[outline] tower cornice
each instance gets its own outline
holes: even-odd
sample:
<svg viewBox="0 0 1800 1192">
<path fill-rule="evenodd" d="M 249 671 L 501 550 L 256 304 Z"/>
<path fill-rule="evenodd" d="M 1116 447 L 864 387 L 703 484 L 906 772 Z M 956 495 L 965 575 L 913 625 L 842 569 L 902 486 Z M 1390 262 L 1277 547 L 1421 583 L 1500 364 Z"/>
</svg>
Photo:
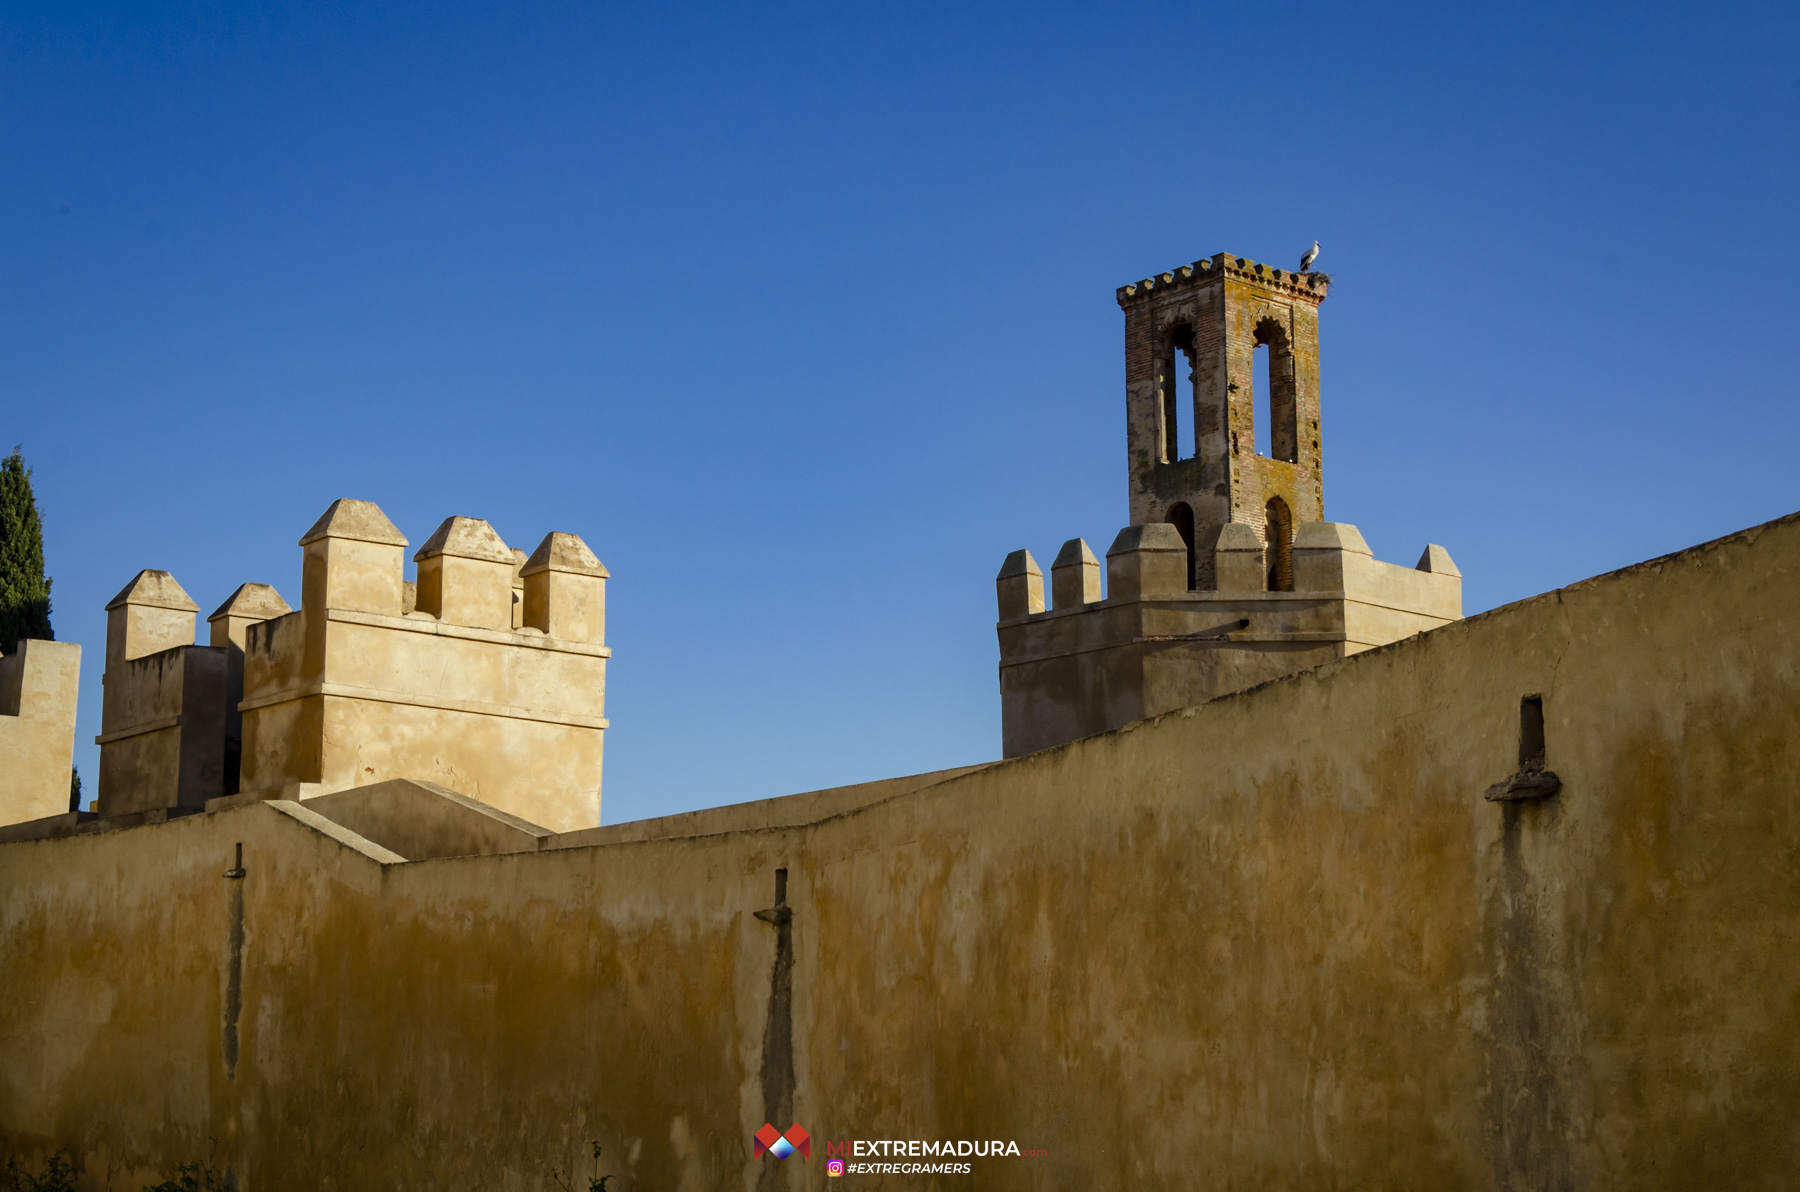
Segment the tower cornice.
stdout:
<svg viewBox="0 0 1800 1192">
<path fill-rule="evenodd" d="M 1166 294 L 1195 290 L 1229 279 L 1250 284 L 1265 290 L 1318 305 L 1328 294 L 1330 276 L 1320 272 L 1300 272 L 1284 270 L 1227 253 L 1219 253 L 1210 258 L 1197 261 L 1118 288 L 1115 296 L 1122 309 Z"/>
</svg>

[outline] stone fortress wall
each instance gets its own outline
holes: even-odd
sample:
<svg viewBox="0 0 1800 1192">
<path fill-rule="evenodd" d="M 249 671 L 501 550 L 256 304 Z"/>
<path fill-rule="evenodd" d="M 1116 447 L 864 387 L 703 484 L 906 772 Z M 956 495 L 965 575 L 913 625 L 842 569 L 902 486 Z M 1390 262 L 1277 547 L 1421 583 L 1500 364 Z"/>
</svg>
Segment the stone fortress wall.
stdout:
<svg viewBox="0 0 1800 1192">
<path fill-rule="evenodd" d="M 243 584 L 209 617 L 210 644 L 194 644 L 198 607 L 169 572 L 143 570 L 109 603 L 97 812 L 67 813 L 67 758 L 63 759 L 58 823 L 71 829 L 100 820 L 115 828 L 197 813 L 220 799 L 309 798 L 401 777 L 440 784 L 558 831 L 592 828 L 600 823 L 605 664 L 605 568 L 576 534 L 548 533 L 531 555 L 508 547 L 484 520 L 449 517 L 416 554 L 418 581 L 404 580 L 406 539 L 373 503 L 341 498 L 303 536 L 302 608 L 294 611 L 268 584 Z M 36 787 L 8 784 L 0 793 L 0 824 L 51 815 Z M 29 643 L 33 666 L 56 651 L 55 643 Z"/>
<path fill-rule="evenodd" d="M 0 1144 L 29 1160 L 61 1147 L 76 1159 L 84 1189 L 128 1190 L 211 1152 L 239 1192 L 366 1187 L 532 1188 L 598 1138 L 625 1189 L 822 1189 L 828 1139 L 1004 1139 L 1041 1154 L 977 1161 L 978 1188 L 1319 1187 L 1541 1189 L 1783 1186 L 1800 1157 L 1800 886 L 1789 879 L 1800 848 L 1800 515 L 1466 620 L 1450 556 L 1432 545 L 1413 570 L 1375 562 L 1353 526 L 1323 521 L 1315 316 L 1326 281 L 1221 256 L 1124 290 L 1133 519 L 1101 564 L 1077 538 L 1055 560 L 1048 611 L 1036 562 L 1018 551 L 998 584 L 1007 761 L 600 827 L 605 570 L 576 536 L 552 533 L 527 557 L 475 518 L 448 518 L 417 553 L 417 586 L 403 581 L 405 538 L 373 504 L 339 500 L 305 536 L 301 608 L 246 584 L 212 615 L 210 645 L 193 645 L 197 607 L 166 572 L 141 572 L 109 606 L 99 815 L 45 814 L 33 783 L 0 777 Z M 77 656 L 35 643 L 0 669 L 0 712 L 54 721 L 61 689 L 36 666 Z M 1240 377 L 1259 344 L 1271 353 L 1274 458 L 1244 452 L 1253 412 Z M 1176 354 L 1193 361 L 1196 456 L 1168 429 Z M 817 1160 L 758 1158 L 749 1140 L 764 1123 L 805 1126 Z"/>
<path fill-rule="evenodd" d="M 1800 1162 L 1800 886 L 1787 878 L 1800 847 L 1800 602 L 1800 517 L 1793 517 L 1100 736 L 964 772 L 575 833 L 535 831 L 490 808 L 399 780 L 307 801 L 253 801 L 155 824 L 27 839 L 29 824 L 0 831 L 0 1143 L 28 1156 L 68 1147 L 91 1187 L 129 1191 L 212 1146 L 244 1191 L 365 1187 L 533 1188 L 597 1137 L 624 1189 L 824 1188 L 822 1139 L 995 1137 L 1047 1155 L 980 1162 L 972 1188 L 1359 1187 L 1438 1189 L 1777 1187 Z M 1513 802 L 1484 798 L 1521 764 L 1529 705 L 1540 709 L 1542 761 L 1562 784 L 1554 798 Z M 754 1159 L 749 1136 L 777 1116 L 812 1132 L 814 1159 Z"/>
</svg>

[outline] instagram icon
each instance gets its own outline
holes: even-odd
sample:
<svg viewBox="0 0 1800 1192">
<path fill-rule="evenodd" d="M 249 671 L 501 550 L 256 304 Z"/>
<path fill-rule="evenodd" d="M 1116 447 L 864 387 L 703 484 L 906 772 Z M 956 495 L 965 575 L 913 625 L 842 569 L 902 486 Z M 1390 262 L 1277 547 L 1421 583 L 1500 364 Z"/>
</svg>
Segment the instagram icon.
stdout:
<svg viewBox="0 0 1800 1192">
<path fill-rule="evenodd" d="M 826 1174 L 830 1177 L 841 1177 L 845 1175 L 845 1165 L 843 1160 L 839 1159 L 833 1159 L 827 1162 Z"/>
</svg>

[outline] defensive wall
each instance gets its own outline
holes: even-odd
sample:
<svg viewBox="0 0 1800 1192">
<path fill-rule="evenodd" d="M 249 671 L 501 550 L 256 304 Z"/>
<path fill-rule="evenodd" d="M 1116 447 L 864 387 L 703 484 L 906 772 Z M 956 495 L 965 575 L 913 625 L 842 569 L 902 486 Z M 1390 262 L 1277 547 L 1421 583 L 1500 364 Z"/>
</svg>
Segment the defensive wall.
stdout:
<svg viewBox="0 0 1800 1192">
<path fill-rule="evenodd" d="M 605 664 L 604 621 L 606 569 L 576 534 L 548 533 L 529 558 L 509 547 L 485 520 L 448 517 L 416 554 L 416 590 L 403 579 L 405 539 L 375 504 L 345 499 L 335 502 L 300 541 L 304 554 L 302 610 L 247 627 L 244 649 L 243 793 L 305 798 L 400 777 L 433 781 L 557 831 L 599 825 Z"/>
<path fill-rule="evenodd" d="M 1377 561 L 1353 524 L 1301 522 L 1292 538 L 1289 588 L 1265 590 L 1265 546 L 1250 525 L 1235 522 L 1219 527 L 1207 573 L 1214 577 L 1212 589 L 1190 590 L 1191 553 L 1174 525 L 1155 523 L 1125 527 L 1108 550 L 1104 592 L 1098 561 L 1080 537 L 1064 543 L 1052 566 L 1052 607 L 1046 610 L 1041 569 L 1026 549 L 1009 554 L 996 580 L 1003 751 L 1010 758 L 1116 728 L 1432 629 L 1462 617 L 1461 576 L 1444 547 L 1428 544 L 1414 569 Z"/>
<path fill-rule="evenodd" d="M 593 1136 L 626 1189 L 823 1189 L 825 1139 L 1008 1139 L 1045 1156 L 977 1160 L 973 1177 L 857 1176 L 872 1188 L 1660 1189 L 1787 1187 L 1800 1160 L 1800 800 L 1800 515 L 1092 738 L 871 796 L 812 796 L 793 814 L 774 803 L 611 839 L 544 833 L 514 851 L 414 860 L 294 800 L 255 802 L 119 831 L 89 823 L 58 837 L 1 843 L 0 1144 L 27 1156 L 68 1148 L 88 1188 L 130 1189 L 211 1146 L 243 1189 L 536 1188 Z M 446 823 L 480 813 L 417 785 L 334 794 L 342 821 L 359 799 L 443 805 Z M 813 1158 L 754 1158 L 750 1137 L 765 1121 L 805 1125 Z M 494 820 L 465 839 L 515 842 L 522 830 Z"/>
<path fill-rule="evenodd" d="M 34 774 L 61 768 L 55 793 L 38 777 L 0 783 L 0 826 L 54 816 L 67 829 L 99 820 L 115 828 L 198 813 L 221 800 L 306 799 L 401 778 L 437 783 L 555 831 L 599 826 L 604 729 L 606 569 L 577 534 L 551 532 L 530 555 L 508 546 L 485 520 L 448 517 L 416 553 L 417 581 L 404 579 L 406 539 L 374 503 L 345 498 L 335 501 L 302 538 L 302 605 L 296 611 L 269 584 L 243 583 L 209 618 L 209 644 L 195 644 L 198 606 L 166 570 L 142 570 L 109 602 L 96 812 L 66 811 L 79 648 L 34 641 L 0 667 L 0 759 L 30 756 Z"/>
</svg>

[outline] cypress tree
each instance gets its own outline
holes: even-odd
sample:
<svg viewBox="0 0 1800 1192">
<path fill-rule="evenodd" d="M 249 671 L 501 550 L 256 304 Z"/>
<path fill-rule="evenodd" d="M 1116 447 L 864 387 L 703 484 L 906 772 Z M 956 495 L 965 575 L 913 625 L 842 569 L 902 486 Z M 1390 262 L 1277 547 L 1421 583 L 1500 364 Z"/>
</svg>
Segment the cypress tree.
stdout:
<svg viewBox="0 0 1800 1192">
<path fill-rule="evenodd" d="M 54 639 L 50 619 L 50 579 L 45 574 L 41 523 L 32 491 L 30 470 L 24 464 L 20 447 L 16 446 L 12 454 L 0 462 L 0 653 L 14 653 L 20 638 Z"/>
</svg>

